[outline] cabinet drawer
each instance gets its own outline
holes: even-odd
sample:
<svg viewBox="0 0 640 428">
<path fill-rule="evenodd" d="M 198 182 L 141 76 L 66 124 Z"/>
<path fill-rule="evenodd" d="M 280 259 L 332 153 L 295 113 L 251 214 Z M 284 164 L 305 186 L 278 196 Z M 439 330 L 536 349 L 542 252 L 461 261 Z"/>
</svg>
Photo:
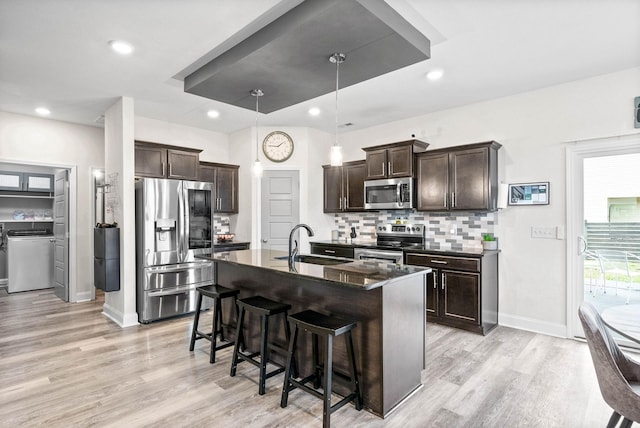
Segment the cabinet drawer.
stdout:
<svg viewBox="0 0 640 428">
<path fill-rule="evenodd" d="M 465 271 L 480 272 L 480 260 L 476 258 L 444 256 L 428 254 L 408 253 L 406 256 L 406 264 L 431 267 L 452 269 Z"/>
<path fill-rule="evenodd" d="M 339 246 L 316 244 L 311 243 L 311 253 L 329 256 L 349 258 L 354 259 L 354 249 L 350 247 Z"/>
</svg>

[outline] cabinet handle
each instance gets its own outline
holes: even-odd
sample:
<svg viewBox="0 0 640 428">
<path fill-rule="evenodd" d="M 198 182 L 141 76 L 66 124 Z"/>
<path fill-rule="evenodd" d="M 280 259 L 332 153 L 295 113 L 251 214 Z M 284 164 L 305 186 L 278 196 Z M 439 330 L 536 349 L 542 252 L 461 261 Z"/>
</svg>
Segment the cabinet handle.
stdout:
<svg viewBox="0 0 640 428">
<path fill-rule="evenodd" d="M 434 284 L 433 288 L 436 289 L 437 289 L 438 283 L 436 271 L 431 272 L 433 273 Z"/>
<path fill-rule="evenodd" d="M 344 210 L 347 210 L 348 205 L 347 204 L 347 197 L 344 197 L 343 199 L 344 201 L 344 205 L 343 203 Z"/>
<path fill-rule="evenodd" d="M 392 174 L 391 166 L 391 162 L 389 161 L 387 164 L 388 168 L 387 166 L 387 174 L 390 175 Z"/>
<path fill-rule="evenodd" d="M 446 285 L 446 282 L 445 275 L 443 272 L 441 275 L 441 286 L 442 290 L 444 290 Z"/>
<path fill-rule="evenodd" d="M 160 175 L 165 176 L 165 163 L 163 162 L 161 162 L 162 172 L 162 174 Z"/>
<path fill-rule="evenodd" d="M 447 194 L 445 191 L 444 195 L 443 200 L 444 198 L 443 205 L 446 209 L 447 205 Z"/>
<path fill-rule="evenodd" d="M 445 264 L 445 266 L 448 262 L 447 261 L 437 260 L 431 260 L 431 263 L 441 264 Z"/>
<path fill-rule="evenodd" d="M 333 250 L 325 249 L 324 252 L 327 253 L 331 254 L 335 254 L 335 250 Z"/>
<path fill-rule="evenodd" d="M 455 192 L 451 192 L 451 207 L 454 208 L 456 204 L 455 201 Z"/>
<path fill-rule="evenodd" d="M 169 176 L 173 176 L 172 171 L 172 163 L 169 163 Z"/>
<path fill-rule="evenodd" d="M 386 174 L 385 166 L 385 162 L 382 162 L 382 175 L 385 176 Z"/>
</svg>

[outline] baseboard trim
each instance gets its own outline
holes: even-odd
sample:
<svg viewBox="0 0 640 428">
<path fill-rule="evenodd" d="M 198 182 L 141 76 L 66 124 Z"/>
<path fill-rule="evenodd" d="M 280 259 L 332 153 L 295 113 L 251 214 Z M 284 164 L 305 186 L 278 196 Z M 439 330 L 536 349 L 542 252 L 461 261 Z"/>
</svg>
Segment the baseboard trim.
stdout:
<svg viewBox="0 0 640 428">
<path fill-rule="evenodd" d="M 126 315 L 105 303 L 103 306 L 103 315 L 110 319 L 117 324 L 122 328 L 138 325 L 138 318 L 136 313 L 132 314 L 126 314 Z"/>
<path fill-rule="evenodd" d="M 78 303 L 82 302 L 91 301 L 92 299 L 92 292 L 90 291 L 83 291 L 85 292 L 76 293 L 76 294 L 74 302 Z"/>
<path fill-rule="evenodd" d="M 567 338 L 569 337 L 567 333 L 567 325 L 552 323 L 535 319 L 500 313 L 499 316 L 499 325 L 543 334 L 556 337 Z"/>
<path fill-rule="evenodd" d="M 2 278 L 4 279 L 0 279 L 0 286 L 7 286 L 8 284 L 8 278 Z"/>
</svg>

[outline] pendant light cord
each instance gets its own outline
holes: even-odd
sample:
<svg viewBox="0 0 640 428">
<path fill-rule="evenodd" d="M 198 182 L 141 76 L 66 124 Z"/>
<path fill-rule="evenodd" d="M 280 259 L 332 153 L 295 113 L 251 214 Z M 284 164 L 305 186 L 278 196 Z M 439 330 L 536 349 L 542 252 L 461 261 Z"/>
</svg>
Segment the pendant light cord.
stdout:
<svg viewBox="0 0 640 428">
<path fill-rule="evenodd" d="M 256 162 L 260 161 L 259 160 L 259 148 L 258 127 L 259 107 L 259 101 L 260 95 L 256 94 L 255 99 L 256 97 L 256 118 L 255 122 L 256 142 Z"/>
<path fill-rule="evenodd" d="M 338 144 L 338 111 L 339 113 L 338 106 L 338 101 L 339 79 L 339 72 L 340 60 L 336 58 L 336 80 L 335 103 L 335 141 L 334 145 L 337 146 Z"/>
</svg>

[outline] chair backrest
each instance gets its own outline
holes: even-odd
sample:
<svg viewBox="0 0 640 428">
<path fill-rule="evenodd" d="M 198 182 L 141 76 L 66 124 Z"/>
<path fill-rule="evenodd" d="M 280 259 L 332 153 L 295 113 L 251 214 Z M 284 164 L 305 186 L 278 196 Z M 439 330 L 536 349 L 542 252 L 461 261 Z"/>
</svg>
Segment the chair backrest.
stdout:
<svg viewBox="0 0 640 428">
<path fill-rule="evenodd" d="M 591 354 L 602 396 L 609 406 L 625 417 L 637 421 L 640 417 L 640 396 L 633 391 L 627 380 L 633 378 L 632 368 L 635 364 L 623 354 L 613 338 L 609 333 L 600 315 L 592 304 L 583 301 L 579 309 L 579 315 Z"/>
</svg>

